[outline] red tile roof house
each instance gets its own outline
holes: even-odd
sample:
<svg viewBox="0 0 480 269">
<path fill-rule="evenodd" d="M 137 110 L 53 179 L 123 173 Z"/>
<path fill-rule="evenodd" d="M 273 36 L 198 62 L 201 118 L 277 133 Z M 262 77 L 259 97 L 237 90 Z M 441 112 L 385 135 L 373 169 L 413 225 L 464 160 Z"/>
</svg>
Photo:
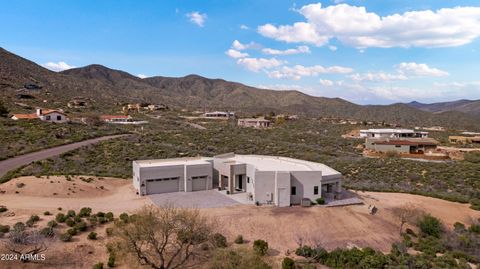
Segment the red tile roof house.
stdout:
<svg viewBox="0 0 480 269">
<path fill-rule="evenodd" d="M 103 121 L 110 123 L 124 122 L 128 122 L 132 120 L 132 117 L 129 115 L 103 115 L 99 118 Z"/>
<path fill-rule="evenodd" d="M 12 118 L 13 120 L 30 119 L 39 119 L 43 121 L 58 123 L 63 123 L 68 121 L 69 120 L 65 113 L 59 110 L 44 110 L 40 108 L 37 108 L 36 113 L 28 114 L 13 114 Z"/>
</svg>

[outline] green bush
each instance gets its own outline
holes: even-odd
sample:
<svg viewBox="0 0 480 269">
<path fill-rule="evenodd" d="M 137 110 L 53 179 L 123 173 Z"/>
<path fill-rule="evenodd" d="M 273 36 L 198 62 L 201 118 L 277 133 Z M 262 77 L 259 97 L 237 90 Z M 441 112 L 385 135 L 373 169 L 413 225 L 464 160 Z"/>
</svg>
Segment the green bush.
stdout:
<svg viewBox="0 0 480 269">
<path fill-rule="evenodd" d="M 105 213 L 100 211 L 101 212 L 97 212 L 96 216 L 99 217 L 105 217 Z"/>
<path fill-rule="evenodd" d="M 80 222 L 76 224 L 75 225 L 74 227 L 79 231 L 86 231 L 88 226 L 87 227 L 87 223 L 83 221 Z"/>
<path fill-rule="evenodd" d="M 68 242 L 71 241 L 72 237 L 73 236 L 68 233 L 62 233 L 64 234 L 60 235 L 60 240 L 64 242 Z"/>
<path fill-rule="evenodd" d="M 59 223 L 64 223 L 66 221 L 67 217 L 68 216 L 64 216 L 66 215 L 62 213 L 58 213 L 56 216 L 55 220 Z"/>
<path fill-rule="evenodd" d="M 242 235 L 239 235 L 235 238 L 234 243 L 239 244 L 243 244 L 244 242 L 244 240 Z"/>
<path fill-rule="evenodd" d="M 46 216 L 48 216 L 52 214 L 48 211 L 45 211 L 44 214 Z"/>
<path fill-rule="evenodd" d="M 8 208 L 4 206 L 0 206 L 0 213 L 8 211 Z"/>
<path fill-rule="evenodd" d="M 419 221 L 418 226 L 423 234 L 428 236 L 432 236 L 438 238 L 439 238 L 442 232 L 442 226 L 440 220 L 430 215 L 424 215 Z"/>
<path fill-rule="evenodd" d="M 107 228 L 106 229 L 106 235 L 108 236 L 112 236 L 113 234 L 113 228 L 109 228 L 111 227 Z"/>
<path fill-rule="evenodd" d="M 67 218 L 65 221 L 66 225 L 70 227 L 73 227 L 75 225 L 75 221 L 71 218 Z"/>
<path fill-rule="evenodd" d="M 414 244 L 414 249 L 422 252 L 428 255 L 436 255 L 436 253 L 441 253 L 445 252 L 446 248 L 445 247 L 440 239 L 434 236 L 425 236 L 427 237 L 423 237 L 419 238 L 418 242 L 415 246 Z"/>
<path fill-rule="evenodd" d="M 111 212 L 109 212 L 105 214 L 105 218 L 110 222 L 114 220 L 114 214 Z"/>
<path fill-rule="evenodd" d="M 88 235 L 88 239 L 92 240 L 96 240 L 97 238 L 97 233 L 93 232 L 90 232 Z"/>
<path fill-rule="evenodd" d="M 129 217 L 127 213 L 121 213 L 119 216 L 120 220 L 121 220 L 125 223 L 127 223 L 129 219 Z"/>
<path fill-rule="evenodd" d="M 72 236 L 77 235 L 78 232 L 76 228 L 71 228 L 67 230 L 67 233 L 71 235 Z"/>
<path fill-rule="evenodd" d="M 24 231 L 26 229 L 26 225 L 22 222 L 18 222 L 14 224 L 13 229 L 16 231 Z"/>
<path fill-rule="evenodd" d="M 94 269 L 103 269 L 103 264 L 104 263 L 100 262 L 96 264 L 91 268 Z"/>
<path fill-rule="evenodd" d="M 72 217 L 72 218 L 76 216 L 76 212 L 73 210 L 68 210 L 67 215 L 68 217 Z"/>
<path fill-rule="evenodd" d="M 78 216 L 83 217 L 81 218 L 86 217 L 90 216 L 90 215 L 92 211 L 92 209 L 88 207 L 84 207 L 82 208 L 81 208 L 78 214 Z"/>
<path fill-rule="evenodd" d="M 465 161 L 472 163 L 480 163 L 480 152 L 478 151 L 473 151 L 465 153 L 464 158 Z"/>
<path fill-rule="evenodd" d="M 227 247 L 227 242 L 226 237 L 219 233 L 215 233 L 213 236 L 213 245 L 218 248 L 223 248 Z"/>
<path fill-rule="evenodd" d="M 32 220 L 30 219 L 26 221 L 26 225 L 29 227 L 32 227 L 33 226 L 35 222 Z"/>
<path fill-rule="evenodd" d="M 77 215 L 73 217 L 73 220 L 77 223 L 81 222 L 82 220 L 83 219 L 79 216 Z"/>
<path fill-rule="evenodd" d="M 59 224 L 54 220 L 52 220 L 48 222 L 47 225 L 49 227 L 53 228 L 57 226 Z"/>
<path fill-rule="evenodd" d="M 40 232 L 43 236 L 49 238 L 54 237 L 55 233 L 52 227 L 47 227 L 43 228 Z"/>
<path fill-rule="evenodd" d="M 29 220 L 32 220 L 34 222 L 38 222 L 40 219 L 38 215 L 31 215 Z"/>
<path fill-rule="evenodd" d="M 325 199 L 323 197 L 319 197 L 321 198 L 318 198 L 315 200 L 317 204 L 321 205 L 325 204 Z"/>
<path fill-rule="evenodd" d="M 8 233 L 10 230 L 10 226 L 8 225 L 0 225 L 0 233 Z"/>
<path fill-rule="evenodd" d="M 110 253 L 109 256 L 107 265 L 109 265 L 107 266 L 111 268 L 115 267 L 115 255 L 114 253 Z"/>
<path fill-rule="evenodd" d="M 282 269 L 294 269 L 295 267 L 295 261 L 292 259 L 288 257 L 285 257 L 282 262 Z"/>
<path fill-rule="evenodd" d="M 268 248 L 268 244 L 266 241 L 259 239 L 260 240 L 255 240 L 253 245 L 253 249 L 255 253 L 261 256 L 263 256 L 267 254 Z"/>
<path fill-rule="evenodd" d="M 468 230 L 471 232 L 478 234 L 480 234 L 480 224 L 471 224 L 471 225 Z"/>
</svg>

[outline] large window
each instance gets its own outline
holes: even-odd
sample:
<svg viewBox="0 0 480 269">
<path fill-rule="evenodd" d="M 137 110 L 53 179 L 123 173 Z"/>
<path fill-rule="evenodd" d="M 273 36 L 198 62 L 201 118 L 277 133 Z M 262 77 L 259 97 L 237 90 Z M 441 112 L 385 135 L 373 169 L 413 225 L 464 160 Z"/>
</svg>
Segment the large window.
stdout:
<svg viewBox="0 0 480 269">
<path fill-rule="evenodd" d="M 62 120 L 62 117 L 59 115 L 57 115 L 57 119 L 58 121 Z"/>
<path fill-rule="evenodd" d="M 318 195 L 319 190 L 318 186 L 314 186 L 314 191 L 313 189 L 314 195 Z"/>
<path fill-rule="evenodd" d="M 296 188 L 297 187 L 293 186 L 291 188 L 291 195 L 296 195 Z"/>
</svg>

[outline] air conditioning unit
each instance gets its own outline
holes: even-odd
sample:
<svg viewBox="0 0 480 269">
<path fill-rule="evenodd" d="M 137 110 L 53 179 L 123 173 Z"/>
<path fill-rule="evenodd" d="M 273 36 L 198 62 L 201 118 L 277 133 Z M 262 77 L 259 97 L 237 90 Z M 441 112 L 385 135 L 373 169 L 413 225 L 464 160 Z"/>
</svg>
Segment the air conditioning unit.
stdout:
<svg viewBox="0 0 480 269">
<path fill-rule="evenodd" d="M 266 195 L 267 198 L 265 199 L 268 201 L 272 201 L 273 200 L 273 196 L 272 192 L 267 192 Z"/>
</svg>

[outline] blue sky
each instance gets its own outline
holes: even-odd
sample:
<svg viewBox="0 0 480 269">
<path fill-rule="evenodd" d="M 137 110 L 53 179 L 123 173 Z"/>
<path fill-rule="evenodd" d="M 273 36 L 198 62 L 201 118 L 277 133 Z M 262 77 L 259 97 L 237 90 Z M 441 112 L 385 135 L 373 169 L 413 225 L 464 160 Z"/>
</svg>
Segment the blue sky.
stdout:
<svg viewBox="0 0 480 269">
<path fill-rule="evenodd" d="M 18 1 L 0 1 L 0 46 L 54 70 L 59 70 L 96 63 L 142 76 L 182 76 L 193 73 L 208 77 L 237 81 L 248 85 L 279 90 L 294 89 L 316 96 L 339 97 L 361 104 L 383 104 L 416 100 L 430 102 L 458 99 L 480 99 L 480 79 L 478 75 L 480 64 L 480 3 L 476 1 L 446 1 L 442 0 L 416 1 L 407 0 L 297 1 L 266 0 L 222 1 L 124 1 L 120 0 L 86 1 Z"/>
</svg>

